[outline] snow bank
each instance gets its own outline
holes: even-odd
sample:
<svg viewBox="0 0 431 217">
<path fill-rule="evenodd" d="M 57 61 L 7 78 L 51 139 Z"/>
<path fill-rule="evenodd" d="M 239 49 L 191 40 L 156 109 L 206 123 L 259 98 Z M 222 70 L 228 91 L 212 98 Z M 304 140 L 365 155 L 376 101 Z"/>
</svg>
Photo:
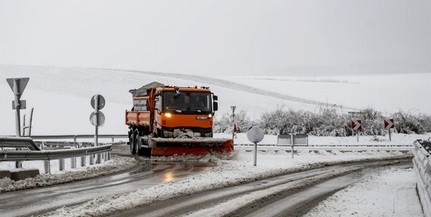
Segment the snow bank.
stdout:
<svg viewBox="0 0 431 217">
<path fill-rule="evenodd" d="M 313 217 L 318 216 L 322 217 L 345 216 L 396 216 L 400 217 L 407 216 L 423 216 L 419 200 L 415 190 L 415 178 L 413 169 L 393 169 L 384 171 L 377 175 L 372 176 L 338 192 L 333 195 L 308 212 L 304 217 Z M 366 195 L 365 197 L 360 195 Z"/>
<path fill-rule="evenodd" d="M 5 192 L 40 187 L 44 187 L 59 184 L 88 179 L 92 178 L 120 172 L 128 170 L 136 166 L 138 162 L 134 158 L 124 157 L 114 157 L 109 161 L 107 161 L 101 164 L 89 166 L 84 168 L 75 169 L 57 174 L 49 175 L 51 174 L 42 174 L 37 176 L 33 178 L 28 178 L 24 180 L 15 181 L 8 178 L 0 179 L 0 192 Z"/>
</svg>

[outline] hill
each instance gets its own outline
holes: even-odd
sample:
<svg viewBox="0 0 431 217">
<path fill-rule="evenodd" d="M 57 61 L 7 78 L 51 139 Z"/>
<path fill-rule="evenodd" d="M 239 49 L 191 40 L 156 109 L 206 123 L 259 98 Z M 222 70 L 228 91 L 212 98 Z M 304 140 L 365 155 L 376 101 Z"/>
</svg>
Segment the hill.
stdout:
<svg viewBox="0 0 431 217">
<path fill-rule="evenodd" d="M 181 86 L 209 86 L 215 94 L 219 96 L 219 114 L 230 113 L 230 105 L 236 105 L 238 110 L 244 110 L 252 118 L 258 118 L 262 112 L 274 110 L 277 106 L 297 110 L 305 110 L 318 112 L 322 105 L 337 106 L 340 112 L 345 112 L 370 107 L 385 112 L 392 112 L 400 110 L 416 112 L 426 112 L 431 110 L 431 105 L 424 100 L 431 89 L 427 86 L 426 81 L 431 79 L 431 74 L 408 74 L 349 76 L 296 77 L 280 76 L 216 76 L 208 77 L 196 75 L 151 72 L 127 70 L 74 68 L 0 65 L 1 80 L 5 81 L 0 83 L 1 103 L 0 110 L 1 118 L 0 135 L 15 134 L 15 113 L 11 108 L 12 92 L 5 79 L 15 77 L 31 77 L 21 99 L 27 100 L 27 108 L 34 107 L 33 134 L 50 134 L 91 133 L 95 130 L 89 121 L 89 116 L 92 111 L 90 100 L 94 94 L 100 94 L 104 96 L 107 102 L 103 111 L 106 117 L 105 125 L 100 129 L 99 133 L 126 133 L 124 122 L 124 110 L 130 109 L 131 97 L 129 89 L 136 88 L 153 81 Z M 24 114 L 28 113 L 28 109 L 21 112 Z"/>
</svg>

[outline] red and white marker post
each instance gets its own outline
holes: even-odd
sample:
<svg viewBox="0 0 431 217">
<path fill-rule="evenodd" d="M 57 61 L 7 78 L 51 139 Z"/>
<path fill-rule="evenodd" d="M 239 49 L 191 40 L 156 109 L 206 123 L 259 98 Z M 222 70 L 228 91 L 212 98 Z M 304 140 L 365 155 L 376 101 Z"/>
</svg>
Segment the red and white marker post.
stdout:
<svg viewBox="0 0 431 217">
<path fill-rule="evenodd" d="M 385 119 L 384 122 L 384 128 L 387 129 L 388 129 L 389 137 L 390 142 L 391 140 L 391 128 L 394 128 L 395 122 L 394 124 L 394 119 L 392 118 L 387 118 L 389 119 Z"/>
</svg>

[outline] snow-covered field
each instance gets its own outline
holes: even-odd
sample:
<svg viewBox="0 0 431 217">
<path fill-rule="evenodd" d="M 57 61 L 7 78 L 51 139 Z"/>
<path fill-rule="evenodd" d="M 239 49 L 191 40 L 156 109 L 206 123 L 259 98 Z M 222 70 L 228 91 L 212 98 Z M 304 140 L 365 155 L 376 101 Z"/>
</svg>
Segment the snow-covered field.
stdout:
<svg viewBox="0 0 431 217">
<path fill-rule="evenodd" d="M 384 112 L 395 112 L 400 110 L 417 113 L 429 113 L 431 105 L 426 99 L 431 87 L 426 82 L 431 79 L 431 73 L 425 74 L 409 74 L 353 76 L 344 78 L 323 76 L 319 78 L 314 77 L 294 78 L 286 76 L 282 77 L 240 77 L 224 76 L 205 77 L 194 75 L 152 73 L 129 71 L 76 68 L 40 67 L 0 65 L 0 91 L 1 98 L 0 109 L 0 135 L 15 135 L 15 114 L 11 107 L 13 94 L 5 78 L 24 77 L 31 78 L 21 98 L 27 101 L 27 108 L 34 107 L 33 134 L 64 134 L 93 133 L 93 127 L 90 123 L 89 117 L 93 109 L 90 105 L 90 99 L 95 94 L 102 94 L 106 100 L 106 106 L 102 111 L 106 117 L 105 125 L 100 128 L 100 133 L 126 133 L 127 129 L 124 123 L 124 111 L 131 108 L 131 95 L 128 91 L 154 81 L 170 84 L 190 86 L 198 85 L 211 87 L 212 91 L 219 96 L 219 110 L 218 114 L 231 113 L 230 106 L 237 105 L 237 111 L 244 110 L 252 118 L 258 118 L 262 112 L 275 110 L 278 106 L 294 109 L 301 109 L 318 112 L 320 108 L 318 102 L 341 105 L 340 111 L 345 112 L 349 111 L 344 107 L 363 108 L 371 107 Z M 29 114 L 29 109 L 22 110 L 22 114 Z M 342 82 L 327 82 L 332 79 Z M 294 96 L 306 102 L 299 102 Z"/>
<path fill-rule="evenodd" d="M 318 111 L 319 107 L 315 101 L 357 108 L 371 107 L 388 112 L 394 112 L 400 109 L 413 112 L 427 112 L 431 110 L 431 104 L 425 100 L 430 89 L 424 82 L 431 79 L 431 74 L 387 75 L 383 76 L 375 75 L 341 78 L 329 78 L 334 80 L 318 80 L 310 81 L 287 77 L 272 79 L 261 77 L 235 77 L 203 78 L 199 76 L 117 71 L 95 69 L 11 66 L 0 65 L 0 92 L 1 96 L 0 111 L 0 135 L 13 135 L 15 131 L 14 112 L 11 108 L 12 92 L 4 79 L 12 77 L 30 77 L 29 83 L 22 97 L 27 103 L 27 108 L 35 107 L 33 134 L 63 134 L 92 133 L 94 130 L 88 119 L 92 110 L 89 99 L 95 94 L 102 94 L 107 102 L 103 111 L 106 117 L 106 124 L 99 129 L 99 133 L 126 133 L 127 128 L 124 124 L 124 111 L 130 108 L 130 96 L 129 89 L 136 88 L 155 80 L 168 84 L 209 86 L 219 97 L 220 113 L 230 113 L 230 105 L 236 105 L 238 110 L 246 110 L 252 118 L 258 118 L 261 112 L 273 110 L 278 106 L 313 111 Z M 148 202 L 155 193 L 168 197 L 186 192 L 194 192 L 211 187 L 223 186 L 227 183 L 232 185 L 247 179 L 270 176 L 290 169 L 306 167 L 306 165 L 369 158 L 377 159 L 401 156 L 400 151 L 384 152 L 376 151 L 343 153 L 339 152 L 323 152 L 315 153 L 301 152 L 292 160 L 288 154 L 268 152 L 259 154 L 257 167 L 252 166 L 253 154 L 240 150 L 235 160 L 206 159 L 215 162 L 219 165 L 207 173 L 169 183 L 162 184 L 149 189 L 142 189 L 130 194 L 108 198 L 109 203 L 104 199 L 97 199 L 70 210 L 68 207 L 58 211 L 53 215 L 89 215 L 93 213 L 102 215 L 107 206 L 130 207 L 130 198 L 136 198 L 136 204 Z M 356 184 L 338 193 L 311 211 L 310 216 L 423 216 L 414 188 L 415 182 L 413 170 L 397 170 L 384 172 Z M 415 139 L 427 139 L 431 135 L 393 135 L 391 142 L 382 137 L 378 143 L 370 137 L 360 137 L 360 143 L 369 144 L 412 144 Z M 342 138 L 320 137 L 310 137 L 310 144 L 358 144 L 355 137 Z M 25 182 L 15 183 L 9 180 L 1 180 L 0 187 L 5 188 L 15 185 L 25 186 Z M 242 85 L 277 93 L 273 95 L 267 92 L 263 94 Z M 262 143 L 274 143 L 275 138 L 267 136 Z M 244 135 L 240 133 L 237 142 L 247 142 Z M 306 102 L 297 102 L 289 96 L 303 98 Z M 30 186 L 36 180 L 27 180 Z M 68 171 L 65 176 L 75 176 Z M 63 174 L 55 174 L 61 178 Z M 400 209 L 401 204 L 406 206 Z"/>
</svg>

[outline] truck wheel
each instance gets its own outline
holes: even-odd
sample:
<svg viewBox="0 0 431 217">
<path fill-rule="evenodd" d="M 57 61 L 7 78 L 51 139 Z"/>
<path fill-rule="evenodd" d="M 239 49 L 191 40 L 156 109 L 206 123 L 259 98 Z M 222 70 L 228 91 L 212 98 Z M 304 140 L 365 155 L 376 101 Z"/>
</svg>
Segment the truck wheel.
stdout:
<svg viewBox="0 0 431 217">
<path fill-rule="evenodd" d="M 128 145 L 131 145 L 132 144 L 132 140 L 133 136 L 132 137 L 133 133 L 133 132 L 134 131 L 130 130 L 128 132 L 128 138 L 129 140 Z"/>
<path fill-rule="evenodd" d="M 132 155 L 135 155 L 137 152 L 137 135 L 138 137 L 137 131 L 135 131 L 131 134 L 130 143 L 130 150 Z"/>
</svg>

